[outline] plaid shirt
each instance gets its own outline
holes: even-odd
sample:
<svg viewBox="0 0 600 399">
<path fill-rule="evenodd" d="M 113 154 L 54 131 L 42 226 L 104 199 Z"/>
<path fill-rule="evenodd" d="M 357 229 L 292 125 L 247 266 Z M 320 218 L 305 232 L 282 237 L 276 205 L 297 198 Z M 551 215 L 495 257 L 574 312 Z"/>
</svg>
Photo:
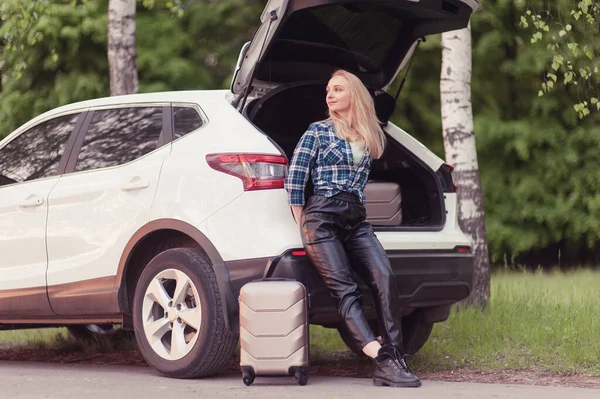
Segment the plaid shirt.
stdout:
<svg viewBox="0 0 600 399">
<path fill-rule="evenodd" d="M 311 124 L 298 143 L 290 162 L 284 188 L 288 191 L 290 205 L 303 206 L 305 202 L 305 188 L 308 178 L 312 176 L 315 194 L 330 197 L 340 192 L 348 192 L 357 194 L 364 203 L 366 199 L 363 192 L 367 182 L 372 159 L 366 150 L 358 165 L 354 166 L 351 146 L 348 142 L 339 138 L 335 133 L 333 122 L 329 119 Z"/>
</svg>

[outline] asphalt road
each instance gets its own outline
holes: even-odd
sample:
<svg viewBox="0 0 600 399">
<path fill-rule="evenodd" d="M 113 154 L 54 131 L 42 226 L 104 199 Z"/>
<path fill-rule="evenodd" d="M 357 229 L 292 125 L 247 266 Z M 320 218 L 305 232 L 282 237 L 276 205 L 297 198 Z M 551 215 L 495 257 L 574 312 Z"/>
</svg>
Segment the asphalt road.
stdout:
<svg viewBox="0 0 600 399">
<path fill-rule="evenodd" d="M 311 376 L 307 386 L 297 386 L 293 378 L 257 378 L 252 386 L 246 387 L 241 380 L 241 373 L 229 372 L 217 377 L 200 380 L 178 380 L 162 377 L 148 368 L 136 367 L 85 365 L 67 365 L 43 363 L 0 362 L 0 398 L 36 399 L 40 398 L 81 399 L 119 399 L 216 398 L 250 398 L 273 399 L 289 398 L 300 399 L 333 398 L 422 399 L 454 398 L 469 399 L 566 399 L 600 399 L 600 389 L 463 383 L 424 381 L 423 387 L 416 389 L 405 389 L 374 387 L 370 379 Z"/>
</svg>

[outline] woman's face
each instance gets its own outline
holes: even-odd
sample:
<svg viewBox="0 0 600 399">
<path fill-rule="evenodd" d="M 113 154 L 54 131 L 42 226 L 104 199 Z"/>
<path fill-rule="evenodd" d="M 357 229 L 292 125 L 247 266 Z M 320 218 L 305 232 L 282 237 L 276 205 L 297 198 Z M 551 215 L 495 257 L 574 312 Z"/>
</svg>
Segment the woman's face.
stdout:
<svg viewBox="0 0 600 399">
<path fill-rule="evenodd" d="M 326 89 L 327 93 L 326 100 L 330 113 L 334 111 L 342 114 L 350 111 L 351 101 L 351 95 L 348 82 L 343 76 L 334 76 L 329 82 Z"/>
</svg>

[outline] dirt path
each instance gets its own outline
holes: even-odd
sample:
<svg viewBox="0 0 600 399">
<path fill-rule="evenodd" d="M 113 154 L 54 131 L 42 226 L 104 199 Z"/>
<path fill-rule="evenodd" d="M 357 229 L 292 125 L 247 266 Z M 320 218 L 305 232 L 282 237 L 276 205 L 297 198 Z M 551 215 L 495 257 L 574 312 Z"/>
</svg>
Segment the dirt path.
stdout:
<svg viewBox="0 0 600 399">
<path fill-rule="evenodd" d="M 597 399 L 600 395 L 600 389 L 494 384 L 460 383 L 424 380 L 422 388 L 402 390 L 374 387 L 370 379 L 311 375 L 307 386 L 298 386 L 292 378 L 258 378 L 250 388 L 243 385 L 239 372 L 225 371 L 212 378 L 185 380 L 165 378 L 146 367 L 118 366 L 105 366 L 90 364 L 56 364 L 12 361 L 0 361 L 0 384 L 2 388 L 2 397 L 17 397 L 21 399 L 37 399 L 41 398 L 58 399 L 70 398 L 103 399 L 110 398 L 147 399 L 162 399 L 166 396 L 188 398 L 200 397 L 282 399 L 329 399 L 334 398 L 361 399 L 375 396 L 379 399 L 437 399 L 441 397 L 469 399 L 562 399 L 569 397 L 580 399 Z"/>
<path fill-rule="evenodd" d="M 512 384 L 593 388 L 600 388 L 600 377 L 589 377 L 578 375 L 556 375 L 547 373 L 525 370 L 512 370 L 481 373 L 466 369 L 455 369 L 442 371 L 426 372 L 415 370 L 416 374 L 424 380 L 435 381 Z M 138 351 L 134 350 L 108 351 L 104 353 L 75 350 L 68 351 L 42 348 L 22 349 L 10 349 L 6 347 L 0 347 L 0 361 L 33 362 L 68 364 L 86 364 L 148 367 Z M 314 362 L 311 366 L 310 374 L 322 376 L 366 378 L 371 376 L 372 368 L 371 364 L 365 360 L 356 359 L 344 354 L 328 360 Z M 227 364 L 227 369 L 231 371 L 239 371 L 239 366 L 235 357 Z"/>
</svg>

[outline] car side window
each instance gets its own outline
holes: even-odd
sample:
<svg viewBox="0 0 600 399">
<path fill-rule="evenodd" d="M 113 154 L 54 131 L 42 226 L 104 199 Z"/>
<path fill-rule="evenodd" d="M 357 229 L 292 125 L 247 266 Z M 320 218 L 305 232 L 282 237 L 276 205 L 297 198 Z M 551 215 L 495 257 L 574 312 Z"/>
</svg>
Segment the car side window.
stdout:
<svg viewBox="0 0 600 399">
<path fill-rule="evenodd" d="M 54 175 L 57 173 L 58 167 L 67 142 L 76 124 L 79 114 L 71 114 L 40 123 L 21 134 L 10 142 L 0 150 L 0 186 L 8 184 L 20 183 Z"/>
<path fill-rule="evenodd" d="M 130 162 L 147 154 L 157 149 L 163 126 L 163 112 L 162 107 L 131 107 L 96 111 L 88 129 L 79 154 L 75 170 L 80 171 L 90 170 L 115 166 Z"/>
<path fill-rule="evenodd" d="M 173 106 L 173 118 L 174 126 L 173 139 L 175 140 L 201 127 L 204 123 L 201 116 L 196 109 L 192 107 L 178 106 Z"/>
</svg>

